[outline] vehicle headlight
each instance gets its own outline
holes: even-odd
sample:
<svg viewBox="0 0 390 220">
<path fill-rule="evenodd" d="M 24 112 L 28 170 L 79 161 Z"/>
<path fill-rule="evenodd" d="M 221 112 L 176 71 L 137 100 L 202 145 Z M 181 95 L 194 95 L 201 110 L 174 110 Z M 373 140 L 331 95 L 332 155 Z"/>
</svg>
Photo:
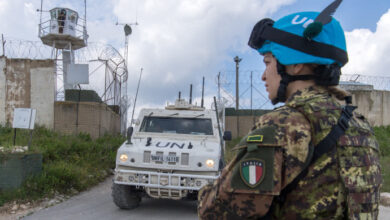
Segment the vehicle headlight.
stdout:
<svg viewBox="0 0 390 220">
<path fill-rule="evenodd" d="M 120 161 L 124 162 L 127 161 L 128 157 L 126 154 L 121 154 L 119 158 L 120 160 Z"/>
<path fill-rule="evenodd" d="M 213 161 L 215 160 L 209 159 L 207 160 L 206 160 L 205 164 L 207 165 L 205 166 L 212 168 L 213 167 L 215 162 Z"/>
</svg>

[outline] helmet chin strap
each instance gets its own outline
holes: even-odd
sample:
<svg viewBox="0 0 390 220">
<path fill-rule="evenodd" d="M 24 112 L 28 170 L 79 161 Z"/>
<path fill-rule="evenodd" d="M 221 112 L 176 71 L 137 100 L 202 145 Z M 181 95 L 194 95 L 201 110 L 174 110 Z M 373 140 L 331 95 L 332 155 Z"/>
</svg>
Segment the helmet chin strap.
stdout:
<svg viewBox="0 0 390 220">
<path fill-rule="evenodd" d="M 280 76 L 281 74 L 281 79 L 280 84 L 278 89 L 276 98 L 272 99 L 271 101 L 274 105 L 280 102 L 285 102 L 287 98 L 286 94 L 287 90 L 287 87 L 289 83 L 294 81 L 301 80 L 311 80 L 315 79 L 315 76 L 313 75 L 300 75 L 294 76 L 290 75 L 286 72 L 286 68 L 284 64 L 283 66 L 278 60 L 277 62 L 277 71 Z"/>
</svg>

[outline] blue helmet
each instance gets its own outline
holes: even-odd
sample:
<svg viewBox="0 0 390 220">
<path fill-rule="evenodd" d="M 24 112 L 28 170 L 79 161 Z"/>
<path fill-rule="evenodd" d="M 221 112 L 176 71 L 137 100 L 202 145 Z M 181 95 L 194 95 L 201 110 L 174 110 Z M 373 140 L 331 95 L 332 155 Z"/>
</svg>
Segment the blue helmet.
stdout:
<svg viewBox="0 0 390 220">
<path fill-rule="evenodd" d="M 331 16 L 343 0 L 335 0 L 320 13 L 316 12 L 301 12 L 288 15 L 275 22 L 268 18 L 260 20 L 254 27 L 249 40 L 248 45 L 262 54 L 271 52 L 277 61 L 277 71 L 281 75 L 281 79 L 276 98 L 271 101 L 274 104 L 285 101 L 288 83 L 298 80 L 315 80 L 316 84 L 326 86 L 331 86 L 338 85 L 341 73 L 340 68 L 348 62 L 348 58 L 344 33 L 338 21 Z M 300 64 L 320 64 L 315 68 L 314 74 L 306 75 L 289 75 L 286 71 L 285 65 Z"/>
<path fill-rule="evenodd" d="M 270 51 L 280 63 L 284 65 L 288 65 L 304 63 L 310 63 L 326 65 L 336 63 L 340 66 L 344 66 L 345 61 L 332 56 L 325 57 L 320 54 L 312 54 L 308 51 L 297 50 L 300 48 L 292 48 L 270 40 L 266 40 L 262 46 L 262 47 L 257 50 L 262 54 Z M 316 12 L 300 12 L 298 13 L 290 14 L 276 21 L 272 27 L 304 38 L 308 38 L 308 32 L 312 29 L 315 33 L 317 29 L 321 29 L 317 24 L 313 23 L 316 18 L 320 13 Z M 312 38 L 306 40 L 308 45 L 315 42 L 322 43 L 322 45 L 328 46 L 335 49 L 334 56 L 338 53 L 346 55 L 346 43 L 343 29 L 337 20 L 332 17 L 330 22 L 322 26 L 322 30 L 317 35 Z"/>
</svg>

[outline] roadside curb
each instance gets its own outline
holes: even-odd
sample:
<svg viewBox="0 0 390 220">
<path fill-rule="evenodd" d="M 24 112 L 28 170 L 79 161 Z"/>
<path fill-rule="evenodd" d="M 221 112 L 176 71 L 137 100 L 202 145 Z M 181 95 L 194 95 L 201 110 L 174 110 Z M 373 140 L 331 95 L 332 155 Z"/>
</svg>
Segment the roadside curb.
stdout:
<svg viewBox="0 0 390 220">
<path fill-rule="evenodd" d="M 387 206 L 385 207 L 390 207 L 390 193 L 386 192 L 382 193 L 380 195 L 380 205 Z"/>
</svg>

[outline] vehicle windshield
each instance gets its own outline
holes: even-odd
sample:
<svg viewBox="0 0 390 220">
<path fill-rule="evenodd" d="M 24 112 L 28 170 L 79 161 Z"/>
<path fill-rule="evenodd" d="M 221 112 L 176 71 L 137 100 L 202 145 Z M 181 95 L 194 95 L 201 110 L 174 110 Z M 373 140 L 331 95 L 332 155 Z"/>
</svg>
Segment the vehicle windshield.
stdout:
<svg viewBox="0 0 390 220">
<path fill-rule="evenodd" d="M 193 118 L 182 118 L 164 117 L 146 116 L 143 120 L 141 125 L 140 132 L 145 132 L 168 133 L 189 134 L 194 135 L 213 135 L 213 132 L 211 119 Z"/>
</svg>

